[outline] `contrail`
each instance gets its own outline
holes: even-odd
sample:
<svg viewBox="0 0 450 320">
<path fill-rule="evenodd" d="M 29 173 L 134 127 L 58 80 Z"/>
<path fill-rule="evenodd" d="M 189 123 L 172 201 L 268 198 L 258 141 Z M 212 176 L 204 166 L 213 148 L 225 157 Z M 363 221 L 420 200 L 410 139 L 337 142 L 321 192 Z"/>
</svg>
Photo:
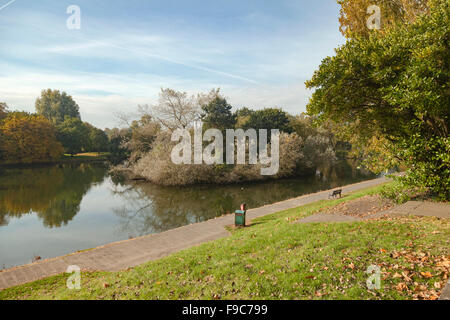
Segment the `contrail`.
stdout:
<svg viewBox="0 0 450 320">
<path fill-rule="evenodd" d="M 11 1 L 0 7 L 0 11 L 1 10 L 7 7 L 13 3 L 17 1 L 18 0 L 11 0 Z"/>
<path fill-rule="evenodd" d="M 135 53 L 156 59 L 162 60 L 171 63 L 176 64 L 195 69 L 207 72 L 212 73 L 218 74 L 227 77 L 232 78 L 251 83 L 255 84 L 259 83 L 257 81 L 244 77 L 234 74 L 218 70 L 189 63 L 173 59 L 168 58 L 155 54 L 150 53 L 142 50 L 114 44 L 108 42 L 100 41 L 93 39 L 87 39 L 83 37 L 73 35 L 71 36 L 80 40 L 85 41 L 96 43 L 105 46 L 107 46 L 130 52 Z M 7 7 L 18 0 L 12 0 L 0 7 L 0 11 L 1 10 Z"/>
<path fill-rule="evenodd" d="M 135 53 L 156 59 L 157 59 L 180 65 L 207 72 L 214 73 L 224 76 L 237 79 L 255 84 L 259 83 L 254 80 L 237 75 L 206 67 L 204 67 L 193 64 L 164 57 L 141 50 L 111 43 L 97 40 L 93 39 L 89 39 L 79 36 L 74 36 L 72 37 L 77 38 L 80 40 L 96 43 L 100 45 L 107 46 Z"/>
</svg>

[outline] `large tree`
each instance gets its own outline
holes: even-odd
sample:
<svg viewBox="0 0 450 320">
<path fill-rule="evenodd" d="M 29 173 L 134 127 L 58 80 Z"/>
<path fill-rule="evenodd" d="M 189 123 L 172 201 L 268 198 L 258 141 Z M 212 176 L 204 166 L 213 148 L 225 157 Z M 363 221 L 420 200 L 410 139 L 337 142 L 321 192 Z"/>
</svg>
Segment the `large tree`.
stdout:
<svg viewBox="0 0 450 320">
<path fill-rule="evenodd" d="M 24 163 L 39 162 L 45 162 L 57 160 L 62 154 L 62 145 L 56 140 L 54 128 L 48 120 L 41 116 L 32 115 L 24 112 L 10 112 L 3 121 L 0 122 L 0 131 L 1 139 L 0 150 L 3 160 L 10 162 Z"/>
<path fill-rule="evenodd" d="M 64 121 L 66 117 L 72 118 L 76 118 L 80 119 L 79 107 L 72 97 L 65 92 L 61 92 L 58 90 L 54 90 L 48 89 L 42 91 L 40 97 L 36 99 L 35 106 L 36 112 L 50 120 L 53 124 L 58 124 Z"/>
<path fill-rule="evenodd" d="M 409 184 L 425 187 L 442 198 L 450 198 L 450 161 L 449 124 L 450 86 L 449 88 L 450 35 L 449 24 L 450 6 L 447 0 L 430 1 L 430 13 L 417 18 L 415 22 L 410 24 L 399 24 L 383 36 L 374 34 L 366 38 L 352 39 L 337 50 L 335 56 L 324 59 L 319 69 L 307 83 L 307 87 L 316 89 L 307 108 L 309 113 L 316 116 L 323 121 L 331 120 L 340 125 L 341 134 L 356 137 L 362 146 L 372 142 L 389 149 L 393 161 L 397 160 L 411 168 L 405 179 Z"/>
</svg>

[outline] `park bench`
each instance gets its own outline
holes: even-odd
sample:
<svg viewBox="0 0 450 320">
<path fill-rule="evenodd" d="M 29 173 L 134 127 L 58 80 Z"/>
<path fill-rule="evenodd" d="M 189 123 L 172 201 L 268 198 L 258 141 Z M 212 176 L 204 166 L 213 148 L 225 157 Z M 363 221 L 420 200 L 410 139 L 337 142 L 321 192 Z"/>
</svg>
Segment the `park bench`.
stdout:
<svg viewBox="0 0 450 320">
<path fill-rule="evenodd" d="M 339 190 L 334 190 L 329 196 L 329 198 L 332 197 L 334 198 L 338 196 L 338 194 L 341 199 L 342 195 L 342 189 L 337 189 Z"/>
</svg>

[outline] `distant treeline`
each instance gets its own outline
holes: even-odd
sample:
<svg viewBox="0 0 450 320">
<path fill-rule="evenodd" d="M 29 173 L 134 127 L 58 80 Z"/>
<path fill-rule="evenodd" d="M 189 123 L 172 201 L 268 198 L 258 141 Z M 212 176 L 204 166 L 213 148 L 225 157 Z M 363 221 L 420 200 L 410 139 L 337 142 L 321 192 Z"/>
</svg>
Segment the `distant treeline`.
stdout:
<svg viewBox="0 0 450 320">
<path fill-rule="evenodd" d="M 5 103 L 0 103 L 0 162 L 13 163 L 29 163 L 58 161 L 65 153 L 72 155 L 82 152 L 102 152 L 108 150 L 109 141 L 105 132 L 81 120 L 78 106 L 71 96 L 64 92 L 49 89 L 42 91 L 41 95 L 36 101 L 35 105 L 36 113 L 17 111 L 10 111 Z"/>
</svg>

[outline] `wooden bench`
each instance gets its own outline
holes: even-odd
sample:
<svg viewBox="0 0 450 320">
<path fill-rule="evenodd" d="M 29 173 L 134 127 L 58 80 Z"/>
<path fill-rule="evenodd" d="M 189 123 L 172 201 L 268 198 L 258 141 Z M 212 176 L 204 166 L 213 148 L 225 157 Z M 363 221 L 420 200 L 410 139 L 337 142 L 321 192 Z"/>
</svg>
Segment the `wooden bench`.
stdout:
<svg viewBox="0 0 450 320">
<path fill-rule="evenodd" d="M 341 199 L 342 195 L 342 189 L 337 189 L 339 190 L 334 190 L 329 196 L 329 198 L 332 197 L 334 198 L 338 196 L 338 194 Z"/>
</svg>

